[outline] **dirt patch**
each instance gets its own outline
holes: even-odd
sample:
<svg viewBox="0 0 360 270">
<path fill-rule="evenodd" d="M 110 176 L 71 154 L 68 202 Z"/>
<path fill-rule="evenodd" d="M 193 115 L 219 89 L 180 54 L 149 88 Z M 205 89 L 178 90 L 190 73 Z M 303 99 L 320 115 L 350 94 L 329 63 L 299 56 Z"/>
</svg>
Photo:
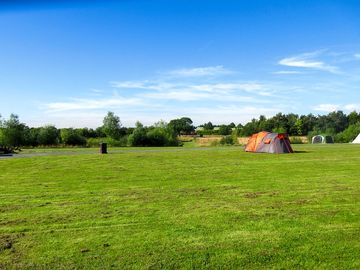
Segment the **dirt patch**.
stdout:
<svg viewBox="0 0 360 270">
<path fill-rule="evenodd" d="M 14 244 L 18 241 L 18 239 L 26 235 L 23 233 L 19 233 L 21 234 L 14 234 L 0 235 L 0 252 L 7 250 L 12 249 L 14 248 Z"/>
<path fill-rule="evenodd" d="M 250 193 L 245 193 L 244 196 L 246 198 L 256 198 L 260 196 L 261 195 L 266 194 L 266 192 L 248 192 Z"/>
</svg>

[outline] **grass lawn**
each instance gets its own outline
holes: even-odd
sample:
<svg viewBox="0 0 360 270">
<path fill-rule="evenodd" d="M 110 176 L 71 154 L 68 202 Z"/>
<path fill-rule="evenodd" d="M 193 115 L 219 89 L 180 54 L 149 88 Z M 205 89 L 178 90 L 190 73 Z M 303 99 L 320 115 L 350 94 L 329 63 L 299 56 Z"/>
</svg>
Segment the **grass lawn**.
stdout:
<svg viewBox="0 0 360 270">
<path fill-rule="evenodd" d="M 13 158 L 0 160 L 0 269 L 255 269 L 259 268 L 290 269 L 360 269 L 360 145 L 294 145 L 295 154 L 281 155 L 245 153 L 241 147 L 231 147 L 204 149 L 196 148 L 135 149 L 122 149 L 107 155 L 92 154 L 88 149 L 72 155 L 33 156 L 28 158 Z"/>
</svg>

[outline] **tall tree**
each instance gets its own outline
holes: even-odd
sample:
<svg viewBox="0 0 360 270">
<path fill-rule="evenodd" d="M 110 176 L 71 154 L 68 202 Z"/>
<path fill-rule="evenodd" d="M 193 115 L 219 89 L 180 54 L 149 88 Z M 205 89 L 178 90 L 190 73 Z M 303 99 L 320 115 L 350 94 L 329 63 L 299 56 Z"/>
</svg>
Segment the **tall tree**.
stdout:
<svg viewBox="0 0 360 270">
<path fill-rule="evenodd" d="M 2 145 L 11 148 L 16 149 L 23 145 L 24 141 L 24 135 L 26 127 L 26 125 L 22 123 L 20 123 L 19 118 L 16 114 L 11 114 L 9 119 L 7 120 L 2 121 L 0 128 L 0 145 Z"/>
<path fill-rule="evenodd" d="M 173 129 L 176 133 L 177 135 L 184 134 L 189 134 L 193 132 L 195 128 L 194 127 L 192 124 L 193 122 L 190 118 L 186 117 L 183 117 L 179 119 L 174 119 L 169 122 L 168 126 Z"/>
<path fill-rule="evenodd" d="M 350 125 L 357 124 L 355 123 L 360 122 L 360 112 L 359 114 L 355 111 L 351 112 L 347 117 L 348 117 L 348 124 Z"/>
<path fill-rule="evenodd" d="M 48 125 L 41 128 L 40 129 L 37 138 L 39 146 L 40 145 L 55 145 L 59 143 L 60 132 L 59 131 L 55 126 L 51 125 Z"/>
<path fill-rule="evenodd" d="M 108 112 L 106 116 L 104 117 L 103 122 L 102 130 L 106 135 L 107 136 L 114 139 L 119 139 L 120 137 L 121 122 L 119 117 L 117 116 L 112 112 Z"/>
<path fill-rule="evenodd" d="M 213 124 L 211 124 L 213 123 L 209 121 L 208 123 L 203 124 L 203 128 L 206 130 L 213 130 L 214 128 Z"/>
</svg>

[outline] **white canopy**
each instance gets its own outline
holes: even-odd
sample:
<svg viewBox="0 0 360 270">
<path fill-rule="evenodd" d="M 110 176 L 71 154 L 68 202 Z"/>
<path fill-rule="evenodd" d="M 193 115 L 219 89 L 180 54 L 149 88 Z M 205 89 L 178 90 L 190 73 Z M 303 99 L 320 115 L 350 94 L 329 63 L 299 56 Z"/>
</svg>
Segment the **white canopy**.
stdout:
<svg viewBox="0 0 360 270">
<path fill-rule="evenodd" d="M 358 134 L 358 135 L 354 140 L 352 143 L 359 143 L 360 145 L 360 134 Z"/>
</svg>

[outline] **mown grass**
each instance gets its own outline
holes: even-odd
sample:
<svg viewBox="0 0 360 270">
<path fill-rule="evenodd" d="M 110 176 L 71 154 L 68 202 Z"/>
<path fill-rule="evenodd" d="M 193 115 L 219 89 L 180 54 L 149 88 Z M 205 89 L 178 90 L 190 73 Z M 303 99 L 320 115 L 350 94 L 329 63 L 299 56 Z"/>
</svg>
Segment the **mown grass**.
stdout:
<svg viewBox="0 0 360 270">
<path fill-rule="evenodd" d="M 296 154 L 284 155 L 244 153 L 241 147 L 232 147 L 205 149 L 178 148 L 152 149 L 124 149 L 105 155 L 92 154 L 85 151 L 75 155 L 54 155 L 0 160 L 0 269 L 262 269 L 360 269 L 360 147 L 356 145 L 295 145 Z"/>
</svg>

